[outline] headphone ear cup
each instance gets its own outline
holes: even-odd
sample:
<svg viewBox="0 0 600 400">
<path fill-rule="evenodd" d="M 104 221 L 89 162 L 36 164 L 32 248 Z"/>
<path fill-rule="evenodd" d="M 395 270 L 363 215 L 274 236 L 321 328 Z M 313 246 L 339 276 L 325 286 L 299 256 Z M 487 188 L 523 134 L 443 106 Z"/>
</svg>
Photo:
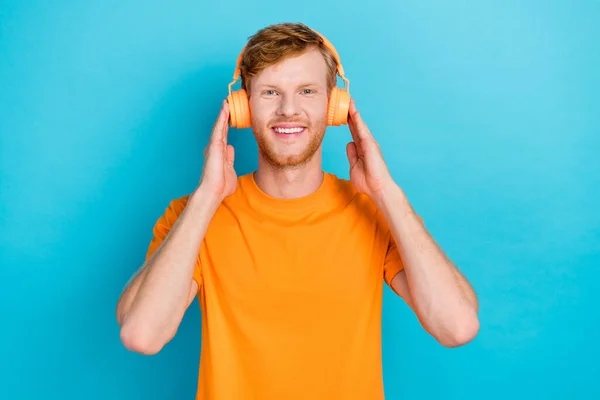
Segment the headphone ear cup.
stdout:
<svg viewBox="0 0 600 400">
<path fill-rule="evenodd" d="M 228 95 L 227 100 L 229 105 L 231 126 L 237 128 L 247 128 L 251 126 L 250 110 L 248 100 L 247 92 L 243 89 L 230 93 L 232 94 Z"/>
<path fill-rule="evenodd" d="M 327 123 L 330 126 L 338 126 L 343 124 L 347 124 L 349 110 L 350 100 L 350 94 L 345 90 L 337 87 L 332 89 L 330 96 L 328 108 Z"/>
</svg>

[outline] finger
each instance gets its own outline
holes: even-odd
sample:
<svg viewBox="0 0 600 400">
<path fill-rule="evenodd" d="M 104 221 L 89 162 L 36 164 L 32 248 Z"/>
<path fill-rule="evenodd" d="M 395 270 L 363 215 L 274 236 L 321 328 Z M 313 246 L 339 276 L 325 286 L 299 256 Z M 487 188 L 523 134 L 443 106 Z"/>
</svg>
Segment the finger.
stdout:
<svg viewBox="0 0 600 400">
<path fill-rule="evenodd" d="M 353 119 L 353 115 L 356 115 L 356 109 L 353 100 L 351 99 L 349 114 L 348 124 L 352 137 L 358 148 L 360 148 L 361 142 L 361 138 L 359 135 L 359 130 L 355 117 Z"/>
<path fill-rule="evenodd" d="M 349 142 L 346 147 L 346 151 L 349 163 L 352 168 L 354 165 L 358 160 L 358 156 L 356 146 L 357 145 L 353 142 Z"/>
<path fill-rule="evenodd" d="M 216 119 L 214 123 L 213 124 L 211 131 L 211 136 L 214 134 L 215 130 L 219 125 L 225 106 L 226 100 L 223 100 L 223 101 L 219 110 L 219 114 L 218 114 Z"/>
<path fill-rule="evenodd" d="M 348 120 L 348 126 L 352 137 L 354 142 L 357 143 L 359 143 L 360 139 L 358 135 L 356 126 L 355 122 L 352 118 L 351 115 Z"/>
<path fill-rule="evenodd" d="M 349 114 L 355 129 L 355 134 L 360 138 L 367 138 L 372 136 L 372 135 L 362 118 L 359 111 L 357 110 L 356 105 L 354 99 L 350 99 Z"/>
<path fill-rule="evenodd" d="M 213 127 L 210 140 L 213 141 L 222 140 L 223 136 L 223 126 L 227 120 L 225 119 L 226 113 L 226 101 L 224 100 L 217 119 Z"/>
<path fill-rule="evenodd" d="M 222 131 L 222 135 L 223 143 L 227 144 L 229 128 L 229 107 L 227 102 L 225 102 L 224 107 L 224 111 L 223 109 L 224 114 L 223 118 L 224 120 Z"/>
<path fill-rule="evenodd" d="M 235 153 L 234 149 L 232 145 L 227 145 L 226 152 L 226 158 L 228 165 L 233 166 L 234 164 L 234 157 Z"/>
</svg>

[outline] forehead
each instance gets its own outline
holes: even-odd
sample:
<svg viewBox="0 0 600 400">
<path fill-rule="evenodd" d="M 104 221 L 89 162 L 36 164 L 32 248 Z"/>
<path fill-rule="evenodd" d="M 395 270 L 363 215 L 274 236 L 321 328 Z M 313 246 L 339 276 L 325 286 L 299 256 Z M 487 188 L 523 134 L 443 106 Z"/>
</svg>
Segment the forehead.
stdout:
<svg viewBox="0 0 600 400">
<path fill-rule="evenodd" d="M 252 81 L 252 85 L 274 85 L 283 86 L 296 84 L 300 82 L 311 82 L 317 84 L 326 85 L 327 77 L 327 66 L 321 52 L 317 49 L 311 49 L 299 55 L 288 57 L 276 64 L 269 66 L 255 76 Z"/>
</svg>

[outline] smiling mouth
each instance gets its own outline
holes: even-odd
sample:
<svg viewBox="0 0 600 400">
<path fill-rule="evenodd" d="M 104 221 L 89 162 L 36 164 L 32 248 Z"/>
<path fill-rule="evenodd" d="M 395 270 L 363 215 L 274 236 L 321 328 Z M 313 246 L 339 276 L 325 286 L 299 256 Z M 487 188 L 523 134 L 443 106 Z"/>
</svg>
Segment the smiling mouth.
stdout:
<svg viewBox="0 0 600 400">
<path fill-rule="evenodd" d="M 307 128 L 300 126 L 296 126 L 298 127 L 273 127 L 272 130 L 276 133 L 282 135 L 290 135 L 299 134 L 305 131 L 306 129 Z"/>
</svg>

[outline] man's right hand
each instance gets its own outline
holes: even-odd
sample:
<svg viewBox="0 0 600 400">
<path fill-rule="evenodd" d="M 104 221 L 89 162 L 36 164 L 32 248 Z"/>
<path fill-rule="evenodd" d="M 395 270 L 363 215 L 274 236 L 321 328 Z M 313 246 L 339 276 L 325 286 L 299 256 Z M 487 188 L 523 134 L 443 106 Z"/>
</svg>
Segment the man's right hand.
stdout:
<svg viewBox="0 0 600 400">
<path fill-rule="evenodd" d="M 214 125 L 209 142 L 204 152 L 205 161 L 201 179 L 198 189 L 206 195 L 210 197 L 218 204 L 225 198 L 235 192 L 237 181 L 237 175 L 234 168 L 234 150 L 233 146 L 227 143 L 229 115 L 229 107 L 227 101 L 224 100 L 218 117 Z"/>
</svg>

